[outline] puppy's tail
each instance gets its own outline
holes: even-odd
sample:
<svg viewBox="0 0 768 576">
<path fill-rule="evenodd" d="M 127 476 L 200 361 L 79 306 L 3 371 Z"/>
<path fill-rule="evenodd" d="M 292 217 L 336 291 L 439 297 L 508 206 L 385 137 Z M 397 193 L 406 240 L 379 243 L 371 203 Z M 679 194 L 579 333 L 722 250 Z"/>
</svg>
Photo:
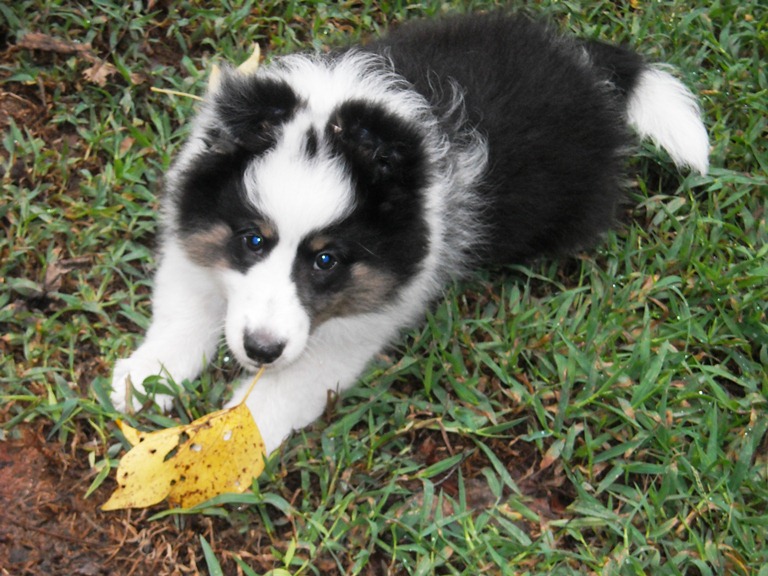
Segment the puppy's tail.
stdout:
<svg viewBox="0 0 768 576">
<path fill-rule="evenodd" d="M 707 173 L 709 162 L 709 138 L 703 122 L 696 98 L 682 82 L 662 67 L 645 65 L 641 70 L 628 94 L 627 107 L 628 122 L 638 133 L 641 138 L 649 138 L 657 145 L 665 149 L 677 166 L 689 168 L 703 175 Z"/>
<path fill-rule="evenodd" d="M 696 98 L 683 83 L 679 80 L 663 65 L 650 65 L 638 54 L 626 48 L 597 41 L 587 41 L 584 45 L 592 65 L 627 98 L 625 102 L 628 123 L 633 127 L 641 138 L 647 138 L 666 150 L 677 166 L 687 167 L 704 175 L 708 171 L 709 141 Z"/>
</svg>

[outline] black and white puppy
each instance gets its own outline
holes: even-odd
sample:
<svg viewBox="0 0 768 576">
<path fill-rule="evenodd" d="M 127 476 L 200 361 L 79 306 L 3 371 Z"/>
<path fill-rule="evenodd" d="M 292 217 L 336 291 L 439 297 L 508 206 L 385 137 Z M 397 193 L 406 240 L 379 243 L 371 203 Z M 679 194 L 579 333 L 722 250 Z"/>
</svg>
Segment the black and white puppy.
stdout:
<svg viewBox="0 0 768 576">
<path fill-rule="evenodd" d="M 161 374 L 178 382 L 195 378 L 216 350 L 223 332 L 232 353 L 249 372 L 265 365 L 266 372 L 247 402 L 271 453 L 292 430 L 308 425 L 323 412 L 329 392 L 350 388 L 371 358 L 421 315 L 448 282 L 482 266 L 521 262 L 542 255 L 587 247 L 612 224 L 626 182 L 625 161 L 637 138 L 649 137 L 665 149 L 676 164 L 704 174 L 708 166 L 708 139 L 694 95 L 668 71 L 623 48 L 562 36 L 521 16 L 493 15 L 461 17 L 404 25 L 389 36 L 368 46 L 321 54 L 301 54 L 278 58 L 256 71 L 225 69 L 212 81 L 189 138 L 167 176 L 159 267 L 155 277 L 152 322 L 143 344 L 129 357 L 117 362 L 113 377 L 113 402 L 120 411 L 130 407 L 128 380 L 141 393 L 145 377 Z M 156 396 L 155 401 L 167 409 L 171 398 Z M 241 385 L 232 402 L 245 393 Z"/>
</svg>

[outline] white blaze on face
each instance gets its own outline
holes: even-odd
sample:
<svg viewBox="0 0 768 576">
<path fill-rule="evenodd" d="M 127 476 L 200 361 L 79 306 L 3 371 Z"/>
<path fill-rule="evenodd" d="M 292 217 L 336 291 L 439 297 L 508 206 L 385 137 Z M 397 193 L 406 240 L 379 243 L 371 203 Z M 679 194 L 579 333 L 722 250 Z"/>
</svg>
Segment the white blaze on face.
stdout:
<svg viewBox="0 0 768 576">
<path fill-rule="evenodd" d="M 245 185 L 249 200 L 270 223 L 277 237 L 277 242 L 264 259 L 252 266 L 245 274 L 232 270 L 223 272 L 223 282 L 229 297 L 225 330 L 228 346 L 244 366 L 253 366 L 245 351 L 244 338 L 245 333 L 259 333 L 285 344 L 285 348 L 275 366 L 289 364 L 298 358 L 305 349 L 311 328 L 311 319 L 301 302 L 292 276 L 298 248 L 307 237 L 337 221 L 352 209 L 353 195 L 349 179 L 340 163 L 329 158 L 320 145 L 315 155 L 310 158 L 306 151 L 307 134 L 313 128 L 321 141 L 323 125 L 314 125 L 305 110 L 285 126 L 276 147 L 254 161 L 245 172 Z"/>
<path fill-rule="evenodd" d="M 250 201 L 276 225 L 280 238 L 302 239 L 308 234 L 330 224 L 340 218 L 352 208 L 353 194 L 348 177 L 345 173 L 342 164 L 329 158 L 321 143 L 316 155 L 311 159 L 306 152 L 307 134 L 313 130 L 321 142 L 326 120 L 313 123 L 310 112 L 305 111 L 283 127 L 282 135 L 275 149 L 253 162 L 245 173 L 245 183 Z"/>
</svg>

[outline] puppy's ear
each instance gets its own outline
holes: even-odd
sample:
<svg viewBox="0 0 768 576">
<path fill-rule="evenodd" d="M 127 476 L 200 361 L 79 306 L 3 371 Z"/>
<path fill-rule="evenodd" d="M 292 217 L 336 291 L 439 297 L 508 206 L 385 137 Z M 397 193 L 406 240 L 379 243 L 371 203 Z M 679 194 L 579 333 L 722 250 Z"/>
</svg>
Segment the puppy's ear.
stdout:
<svg viewBox="0 0 768 576">
<path fill-rule="evenodd" d="M 299 105 L 299 98 L 285 81 L 260 77 L 254 74 L 243 74 L 230 69 L 222 69 L 220 85 L 214 97 L 214 110 L 223 128 L 222 132 L 228 134 L 237 145 L 253 153 L 263 153 L 275 143 L 283 124 L 291 119 Z"/>
<path fill-rule="evenodd" d="M 326 136 L 336 150 L 342 154 L 350 164 L 357 177 L 373 185 L 384 183 L 409 184 L 421 162 L 423 155 L 421 138 L 409 123 L 374 104 L 361 101 L 349 101 L 340 106 L 331 117 L 326 130 Z"/>
<path fill-rule="evenodd" d="M 223 155 L 232 154 L 238 150 L 241 146 L 234 137 L 228 134 L 221 127 L 213 127 L 208 130 L 202 138 L 208 152 L 217 155 Z"/>
</svg>

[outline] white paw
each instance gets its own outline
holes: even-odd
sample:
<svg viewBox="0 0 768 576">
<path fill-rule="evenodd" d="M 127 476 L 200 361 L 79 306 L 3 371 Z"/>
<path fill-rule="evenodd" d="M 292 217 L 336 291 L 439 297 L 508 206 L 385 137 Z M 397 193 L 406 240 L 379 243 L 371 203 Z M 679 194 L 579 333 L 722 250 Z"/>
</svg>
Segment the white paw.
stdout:
<svg viewBox="0 0 768 576">
<path fill-rule="evenodd" d="M 138 411 L 142 406 L 146 391 L 143 383 L 147 377 L 160 376 L 163 372 L 163 367 L 155 360 L 145 360 L 132 356 L 117 361 L 113 372 L 111 400 L 115 408 L 121 412 Z M 171 409 L 173 396 L 156 394 L 151 399 L 165 412 Z"/>
</svg>

